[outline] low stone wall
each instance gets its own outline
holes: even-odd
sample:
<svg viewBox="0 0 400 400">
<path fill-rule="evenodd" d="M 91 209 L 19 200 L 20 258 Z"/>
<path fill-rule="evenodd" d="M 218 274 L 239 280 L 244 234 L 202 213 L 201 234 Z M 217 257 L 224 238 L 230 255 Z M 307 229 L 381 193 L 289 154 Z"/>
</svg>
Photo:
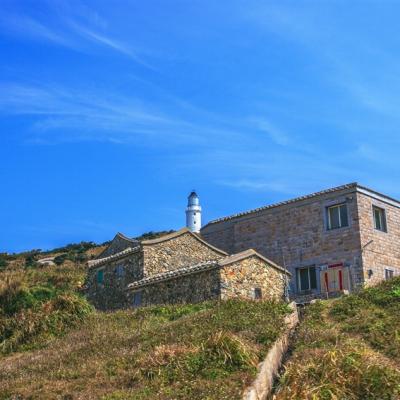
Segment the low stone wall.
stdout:
<svg viewBox="0 0 400 400">
<path fill-rule="evenodd" d="M 285 278 L 282 272 L 269 265 L 264 261 L 256 256 L 252 256 L 224 266 L 221 269 L 221 299 L 235 298 L 239 297 L 245 299 L 254 299 L 254 288 L 259 288 L 262 292 L 261 298 L 265 300 L 270 299 L 282 300 L 284 296 L 284 290 Z"/>
<path fill-rule="evenodd" d="M 173 279 L 157 282 L 135 290 L 128 290 L 127 295 L 129 305 L 134 307 L 165 304 L 196 303 L 211 300 L 216 300 L 220 298 L 220 282 L 219 269 L 214 269 L 185 276 L 179 276 Z M 140 301 L 135 304 L 135 293 L 140 293 Z"/>
<path fill-rule="evenodd" d="M 289 347 L 289 340 L 290 336 L 299 322 L 298 314 L 296 305 L 294 302 L 289 305 L 293 310 L 292 314 L 291 314 L 284 319 L 287 326 L 286 332 L 277 340 L 268 352 L 266 357 L 263 362 L 260 363 L 258 370 L 258 374 L 251 386 L 246 389 L 243 395 L 243 400 L 266 400 L 272 389 L 275 377 L 277 376 L 282 363 L 282 360 Z"/>
</svg>

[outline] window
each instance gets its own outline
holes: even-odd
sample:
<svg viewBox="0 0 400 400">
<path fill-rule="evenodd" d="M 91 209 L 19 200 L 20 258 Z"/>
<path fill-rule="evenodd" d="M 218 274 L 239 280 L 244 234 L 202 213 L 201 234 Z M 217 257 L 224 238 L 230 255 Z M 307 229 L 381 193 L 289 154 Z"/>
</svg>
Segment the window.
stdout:
<svg viewBox="0 0 400 400">
<path fill-rule="evenodd" d="M 298 286 L 299 290 L 302 291 L 308 291 L 313 289 L 317 289 L 317 285 L 316 270 L 314 266 L 310 267 L 302 268 L 297 269 Z"/>
<path fill-rule="evenodd" d="M 97 283 L 99 284 L 103 284 L 104 282 L 104 270 L 98 270 L 97 273 Z"/>
<path fill-rule="evenodd" d="M 338 205 L 327 207 L 327 224 L 328 230 L 338 229 L 339 228 L 346 227 L 350 224 L 348 224 L 348 220 L 347 205 L 343 203 Z"/>
<path fill-rule="evenodd" d="M 394 271 L 390 269 L 386 268 L 385 271 L 385 280 L 386 280 L 390 279 L 394 277 Z"/>
<path fill-rule="evenodd" d="M 386 218 L 386 214 L 384 209 L 374 206 L 373 205 L 373 209 L 374 225 L 375 229 L 380 231 L 387 232 Z"/>
<path fill-rule="evenodd" d="M 262 289 L 257 287 L 258 288 L 254 288 L 254 299 L 258 300 L 261 299 L 262 299 Z"/>
<path fill-rule="evenodd" d="M 119 278 L 120 278 L 124 277 L 125 273 L 125 269 L 123 265 L 118 265 L 115 269 L 115 275 Z"/>
<path fill-rule="evenodd" d="M 133 305 L 136 309 L 136 307 L 140 307 L 142 303 L 142 292 L 140 291 L 136 292 L 135 291 L 133 298 Z"/>
</svg>

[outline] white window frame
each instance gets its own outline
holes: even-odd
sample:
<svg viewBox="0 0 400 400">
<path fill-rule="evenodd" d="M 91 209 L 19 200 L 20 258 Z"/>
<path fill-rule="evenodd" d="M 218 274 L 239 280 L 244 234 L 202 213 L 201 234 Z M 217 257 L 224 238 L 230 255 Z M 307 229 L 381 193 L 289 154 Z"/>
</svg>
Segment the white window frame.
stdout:
<svg viewBox="0 0 400 400">
<path fill-rule="evenodd" d="M 373 219 L 374 229 L 381 232 L 387 233 L 388 229 L 387 228 L 387 224 L 386 211 L 384 208 L 374 205 L 372 205 Z M 376 224 L 375 213 L 377 210 L 379 213 L 381 228 L 378 228 Z"/>
<path fill-rule="evenodd" d="M 327 230 L 332 230 L 344 228 L 349 227 L 349 214 L 347 204 L 346 202 L 342 202 L 337 204 L 326 206 L 327 222 Z M 330 210 L 335 208 L 339 209 L 338 215 L 339 221 L 339 227 L 335 228 L 332 228 Z M 346 209 L 347 219 L 347 225 L 342 225 L 340 209 L 342 207 L 343 205 Z"/>
<path fill-rule="evenodd" d="M 309 266 L 301 267 L 297 268 L 297 272 L 298 288 L 299 292 L 305 292 L 309 291 L 316 290 L 318 286 L 317 281 L 317 271 L 315 265 L 311 265 Z M 300 270 L 304 270 L 304 269 L 308 270 L 308 280 L 309 288 L 307 289 L 302 289 L 301 286 Z M 316 279 L 316 288 L 312 288 L 311 286 L 311 282 L 310 271 L 311 267 L 315 269 Z"/>
<path fill-rule="evenodd" d="M 392 279 L 395 275 L 395 273 L 394 269 L 390 268 L 385 268 L 385 275 L 384 279 L 387 280 Z M 387 272 L 391 272 L 391 275 L 393 276 L 387 277 Z"/>
</svg>

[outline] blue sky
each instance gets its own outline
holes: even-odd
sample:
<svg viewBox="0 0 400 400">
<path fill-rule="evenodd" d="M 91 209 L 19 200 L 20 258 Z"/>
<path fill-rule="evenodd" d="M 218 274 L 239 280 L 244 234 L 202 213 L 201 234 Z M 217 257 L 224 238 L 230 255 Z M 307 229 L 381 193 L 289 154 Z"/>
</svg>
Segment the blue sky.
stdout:
<svg viewBox="0 0 400 400">
<path fill-rule="evenodd" d="M 0 199 L 0 251 L 19 251 L 34 248 L 45 249 L 80 240 L 106 241 L 118 231 L 134 236 L 149 230 L 176 229 L 184 225 L 184 211 L 187 195 L 193 187 L 199 192 L 204 211 L 204 222 L 225 215 L 349 182 L 358 181 L 395 197 L 400 197 L 399 130 L 400 56 L 399 3 L 386 1 L 210 1 L 206 0 L 86 1 L 31 1 L 3 0 L 0 11 L 0 175 L 2 187 Z"/>
</svg>

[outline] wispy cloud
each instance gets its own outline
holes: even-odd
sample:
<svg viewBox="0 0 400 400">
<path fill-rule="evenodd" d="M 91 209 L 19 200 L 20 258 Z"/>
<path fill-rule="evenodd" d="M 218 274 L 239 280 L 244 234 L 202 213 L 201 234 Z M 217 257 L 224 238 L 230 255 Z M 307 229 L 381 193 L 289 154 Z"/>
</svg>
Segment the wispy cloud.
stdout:
<svg viewBox="0 0 400 400">
<path fill-rule="evenodd" d="M 246 179 L 241 179 L 236 181 L 217 181 L 218 184 L 236 189 L 245 191 L 268 192 L 272 191 L 292 195 L 295 191 L 293 185 L 289 185 L 283 182 L 268 182 L 256 180 Z"/>
<path fill-rule="evenodd" d="M 74 47 L 72 42 L 67 38 L 65 34 L 58 32 L 54 29 L 29 16 L 4 14 L 0 16 L 0 28 L 3 32 L 32 40 L 42 40 L 55 43 L 56 44 L 68 47 Z"/>
<path fill-rule="evenodd" d="M 268 120 L 264 118 L 253 118 L 248 119 L 257 129 L 266 133 L 276 144 L 284 146 L 289 145 L 290 141 L 289 137 L 286 132 L 285 132 L 273 124 Z"/>
<path fill-rule="evenodd" d="M 44 144 L 58 143 L 65 141 L 104 141 L 123 144 L 133 143 L 138 144 L 166 145 L 191 143 L 206 147 L 220 145 L 236 139 L 239 143 L 245 139 L 245 135 L 219 123 L 203 117 L 208 113 L 203 113 L 195 107 L 188 107 L 187 102 L 176 102 L 174 113 L 165 111 L 171 104 L 171 97 L 168 97 L 168 103 L 161 101 L 156 105 L 130 95 L 123 94 L 116 90 L 111 94 L 105 89 L 82 87 L 74 89 L 52 84 L 44 84 L 30 85 L 18 83 L 0 83 L 0 115 L 23 115 L 31 117 L 31 133 L 29 143 Z"/>
<path fill-rule="evenodd" d="M 0 17 L 0 30 L 7 34 L 13 35 L 28 40 L 38 40 L 47 42 L 81 52 L 93 52 L 93 46 L 106 48 L 130 58 L 136 62 L 146 67 L 154 70 L 155 68 L 145 61 L 143 56 L 139 56 L 139 52 L 133 49 L 132 44 L 128 45 L 121 40 L 116 39 L 108 30 L 108 24 L 94 12 L 90 12 L 86 9 L 85 15 L 74 15 L 74 13 L 67 15 L 60 15 L 50 8 L 49 12 L 52 18 L 45 21 L 29 15 L 20 15 L 3 13 Z"/>
</svg>

